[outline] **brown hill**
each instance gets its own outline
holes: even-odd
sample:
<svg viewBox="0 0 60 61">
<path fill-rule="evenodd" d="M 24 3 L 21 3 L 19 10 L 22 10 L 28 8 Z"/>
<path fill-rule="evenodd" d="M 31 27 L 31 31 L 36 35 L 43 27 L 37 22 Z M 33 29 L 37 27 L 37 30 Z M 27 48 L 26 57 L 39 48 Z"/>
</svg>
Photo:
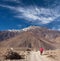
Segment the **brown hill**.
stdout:
<svg viewBox="0 0 60 61">
<path fill-rule="evenodd" d="M 15 37 L 15 36 L 20 34 L 20 32 L 14 31 L 16 32 L 10 31 L 0 31 L 0 41 L 6 40 L 10 38 Z"/>
<path fill-rule="evenodd" d="M 53 49 L 60 48 L 60 47 L 56 47 L 59 46 L 60 46 L 59 43 L 55 42 L 58 41 L 57 38 L 60 37 L 60 32 L 58 31 L 48 30 L 48 29 L 36 26 L 32 26 L 27 28 L 26 28 L 22 30 L 23 32 L 16 36 L 8 39 L 1 42 L 0 41 L 0 46 L 3 47 L 25 47 L 30 48 L 39 49 L 40 47 L 44 47 L 46 49 Z M 60 42 L 60 41 L 59 40 L 59 42 Z"/>
</svg>

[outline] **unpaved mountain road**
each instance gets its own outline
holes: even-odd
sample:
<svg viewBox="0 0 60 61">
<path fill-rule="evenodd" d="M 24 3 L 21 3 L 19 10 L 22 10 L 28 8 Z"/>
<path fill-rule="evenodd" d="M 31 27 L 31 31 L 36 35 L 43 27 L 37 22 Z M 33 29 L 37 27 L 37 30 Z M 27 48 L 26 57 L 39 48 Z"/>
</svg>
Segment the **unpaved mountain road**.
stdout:
<svg viewBox="0 0 60 61">
<path fill-rule="evenodd" d="M 30 55 L 27 59 L 27 61 L 55 61 L 53 60 L 52 60 L 48 58 L 44 55 L 40 55 L 40 54 L 39 50 L 38 52 L 33 52 L 33 50 L 30 54 Z"/>
</svg>

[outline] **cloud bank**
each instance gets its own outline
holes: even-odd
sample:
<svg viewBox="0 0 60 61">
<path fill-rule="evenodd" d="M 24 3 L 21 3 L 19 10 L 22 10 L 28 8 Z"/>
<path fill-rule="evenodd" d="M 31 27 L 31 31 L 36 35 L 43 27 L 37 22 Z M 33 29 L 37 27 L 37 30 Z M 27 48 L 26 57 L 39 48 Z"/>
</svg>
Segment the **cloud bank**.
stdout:
<svg viewBox="0 0 60 61">
<path fill-rule="evenodd" d="M 59 30 L 60 28 L 59 28 L 60 26 L 58 26 L 58 23 L 57 24 L 55 23 L 55 25 L 53 24 L 54 21 L 57 21 L 57 19 L 59 20 L 60 23 L 60 19 L 58 19 L 58 18 L 60 18 L 60 3 L 59 0 L 55 0 L 55 1 L 49 0 L 49 1 L 48 0 L 43 0 L 43 1 L 46 1 L 45 2 L 41 4 L 42 6 L 37 6 L 38 4 L 35 4 L 38 3 L 37 1 L 39 1 L 39 0 L 36 0 L 36 2 L 35 1 L 31 2 L 32 0 L 30 1 L 30 3 L 34 3 L 30 5 L 28 4 L 29 3 L 28 0 L 25 3 L 22 2 L 26 0 L 5 0 L 5 2 L 10 2 L 11 3 L 13 2 L 14 4 L 0 4 L 0 7 L 7 8 L 10 9 L 12 13 L 14 13 L 14 15 L 12 15 L 13 16 L 13 18 L 17 18 L 20 19 L 20 20 L 23 19 L 23 20 L 26 20 L 27 22 L 30 22 L 35 24 L 41 24 L 45 26 L 45 25 L 48 25 L 48 27 L 51 27 L 51 29 L 58 29 Z M 27 7 L 25 3 L 27 3 L 28 6 Z M 44 5 L 48 5 L 46 8 Z M 50 26 L 52 22 L 53 26 Z M 18 3 L 18 5 L 16 3 Z M 16 4 L 15 6 L 14 4 Z M 22 26 L 19 26 L 22 27 Z M 46 2 L 48 2 L 46 3 Z M 55 26 L 55 25 L 57 25 Z M 4 1 L 4 0 L 3 0 Z M 43 6 L 44 6 L 44 7 Z M 46 27 L 47 27 L 47 26 Z"/>
<path fill-rule="evenodd" d="M 24 20 L 35 22 L 35 21 L 39 21 L 41 24 L 45 24 L 49 23 L 53 21 L 57 18 L 60 17 L 60 16 L 59 12 L 53 9 L 45 8 L 40 8 L 35 6 L 33 7 L 16 7 L 5 5 L 0 5 L 1 7 L 5 7 L 11 9 L 9 10 L 14 10 L 12 11 L 18 13 L 13 17 L 19 18 L 26 19 Z"/>
</svg>

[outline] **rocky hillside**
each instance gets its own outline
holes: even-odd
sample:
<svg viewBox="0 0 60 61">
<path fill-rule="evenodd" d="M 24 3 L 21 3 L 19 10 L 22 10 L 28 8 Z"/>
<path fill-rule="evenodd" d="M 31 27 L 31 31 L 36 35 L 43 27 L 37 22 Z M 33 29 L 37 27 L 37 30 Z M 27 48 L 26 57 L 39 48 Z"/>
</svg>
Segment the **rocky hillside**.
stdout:
<svg viewBox="0 0 60 61">
<path fill-rule="evenodd" d="M 3 38 L 3 41 L 0 42 L 0 47 L 27 47 L 27 48 L 34 48 L 34 49 L 39 49 L 40 47 L 44 47 L 45 49 L 56 49 L 56 48 L 60 48 L 59 46 L 60 46 L 60 44 L 59 43 L 60 43 L 60 41 L 57 39 L 60 38 L 60 32 L 58 31 L 49 30 L 45 28 L 39 27 L 38 26 L 30 26 L 30 27 L 21 30 L 23 32 L 19 32 L 17 33 L 18 35 L 15 34 L 14 37 L 10 37 L 11 38 L 5 39 L 5 38 Z M 2 36 L 4 36 L 3 34 Z M 1 33 L 0 33 L 1 36 Z M 6 37 L 7 38 L 8 36 Z M 59 42 L 59 43 L 56 42 Z M 11 31 L 12 32 L 12 31 Z M 12 33 L 11 33 L 12 34 Z M 16 35 L 16 36 L 15 35 Z"/>
<path fill-rule="evenodd" d="M 17 31 L 13 31 L 10 30 L 6 31 L 0 31 L 0 41 L 6 40 L 10 38 L 14 37 L 20 34 L 22 32 Z"/>
</svg>

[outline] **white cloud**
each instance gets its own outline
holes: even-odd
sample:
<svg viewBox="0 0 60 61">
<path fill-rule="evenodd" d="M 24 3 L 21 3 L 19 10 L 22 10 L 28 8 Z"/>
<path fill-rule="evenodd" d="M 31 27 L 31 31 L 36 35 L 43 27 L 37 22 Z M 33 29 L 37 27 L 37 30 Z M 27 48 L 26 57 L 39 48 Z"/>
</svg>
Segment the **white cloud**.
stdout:
<svg viewBox="0 0 60 61">
<path fill-rule="evenodd" d="M 23 18 L 25 19 L 33 22 L 37 20 L 38 22 L 39 20 L 42 24 L 46 24 L 52 22 L 50 21 L 54 21 L 57 17 L 60 17 L 60 13 L 59 15 L 58 12 L 57 12 L 52 9 L 41 8 L 35 7 L 37 8 L 30 8 L 32 7 L 24 8 L 18 7 L 17 10 L 17 12 L 21 12 L 16 16 L 14 17 Z M 20 13 L 21 13 L 21 14 L 20 15 Z"/>
<path fill-rule="evenodd" d="M 15 29 L 8 29 L 8 31 L 13 32 L 21 32 L 21 30 Z"/>
<path fill-rule="evenodd" d="M 56 18 L 60 17 L 60 14 L 57 10 L 53 9 L 43 8 L 33 7 L 35 8 L 31 7 L 14 7 L 6 5 L 0 5 L 0 6 L 8 8 L 12 10 L 14 10 L 14 12 L 18 13 L 13 17 L 22 18 L 26 20 L 31 21 L 33 22 L 38 21 L 42 24 L 46 24 L 51 22 L 55 20 Z"/>
<path fill-rule="evenodd" d="M 20 25 L 17 25 L 18 28 L 20 28 L 24 25 L 18 24 Z"/>
<path fill-rule="evenodd" d="M 56 30 L 60 31 L 60 25 L 56 25 L 56 23 L 52 28 L 52 30 Z"/>
<path fill-rule="evenodd" d="M 56 30 L 60 31 L 60 28 L 57 28 L 53 27 L 55 28 L 51 30 Z"/>
<path fill-rule="evenodd" d="M 8 5 L 4 5 L 0 4 L 1 7 L 5 7 L 11 9 L 11 10 L 15 10 L 16 8 Z"/>
</svg>

